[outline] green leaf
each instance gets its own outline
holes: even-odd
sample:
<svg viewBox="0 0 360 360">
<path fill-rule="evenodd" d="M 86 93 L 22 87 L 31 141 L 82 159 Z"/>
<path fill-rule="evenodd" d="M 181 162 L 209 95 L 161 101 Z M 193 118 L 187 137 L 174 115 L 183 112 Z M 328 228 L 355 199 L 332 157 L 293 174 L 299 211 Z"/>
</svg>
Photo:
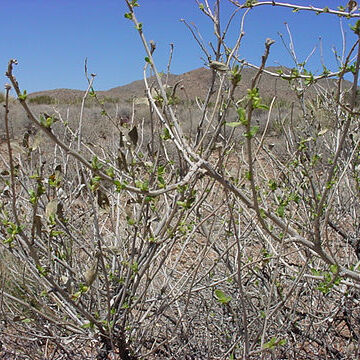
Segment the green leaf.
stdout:
<svg viewBox="0 0 360 360">
<path fill-rule="evenodd" d="M 122 183 L 118 180 L 114 180 L 114 182 L 113 182 L 116 187 L 116 192 L 122 192 L 120 191 L 126 189 L 127 182 L 125 180 L 124 183 Z"/>
<path fill-rule="evenodd" d="M 228 296 L 222 291 L 218 289 L 217 288 L 214 292 L 216 298 L 218 302 L 224 305 L 228 304 L 232 299 L 230 296 Z"/>
<path fill-rule="evenodd" d="M 131 268 L 136 274 L 139 270 L 139 265 L 135 260 L 135 262 L 131 264 Z"/>
<path fill-rule="evenodd" d="M 100 185 L 101 177 L 97 176 L 94 176 L 91 180 L 90 185 L 90 189 L 93 191 L 99 190 L 98 189 Z"/>
<path fill-rule="evenodd" d="M 138 0 L 133 0 L 130 2 L 130 6 L 133 7 L 138 7 L 141 5 L 138 4 Z"/>
<path fill-rule="evenodd" d="M 257 0 L 247 0 L 245 4 L 242 6 L 246 7 L 250 7 L 251 8 L 256 2 L 257 4 Z"/>
<path fill-rule="evenodd" d="M 354 26 L 350 26 L 351 30 L 353 30 L 353 31 L 356 35 L 360 35 L 360 20 L 357 20 Z"/>
<path fill-rule="evenodd" d="M 135 183 L 136 187 L 140 189 L 142 191 L 148 191 L 149 189 L 149 182 L 147 180 L 143 182 L 139 180 L 136 180 Z"/>
<path fill-rule="evenodd" d="M 330 269 L 329 267 L 331 273 L 336 274 L 338 273 L 338 266 L 335 264 L 330 265 Z"/>
<path fill-rule="evenodd" d="M 115 173 L 113 168 L 111 167 L 107 169 L 106 168 L 106 173 L 109 177 L 113 178 L 115 177 Z"/>
<path fill-rule="evenodd" d="M 265 349 L 273 349 L 276 345 L 277 339 L 276 337 L 272 337 L 271 340 L 264 344 L 263 347 Z"/>
<path fill-rule="evenodd" d="M 323 65 L 323 73 L 321 74 L 325 75 L 329 75 L 331 73 L 330 70 L 327 69 L 325 65 Z"/>
<path fill-rule="evenodd" d="M 282 346 L 286 344 L 287 340 L 285 339 L 277 339 L 276 337 L 272 337 L 271 340 L 264 344 L 263 347 L 265 349 L 272 349 L 278 346 Z"/>
<path fill-rule="evenodd" d="M 331 288 L 330 286 L 329 288 L 329 285 L 323 282 L 317 287 L 317 291 L 318 290 L 324 294 L 328 294 L 330 292 Z"/>
<path fill-rule="evenodd" d="M 84 293 L 88 291 L 89 290 L 89 286 L 82 283 L 80 283 L 79 288 L 80 292 Z"/>
<path fill-rule="evenodd" d="M 79 291 L 75 292 L 75 293 L 71 295 L 71 298 L 74 300 L 76 300 L 81 296 L 82 292 L 80 291 Z"/>
<path fill-rule="evenodd" d="M 157 170 L 157 174 L 159 175 L 163 175 L 165 172 L 165 167 L 164 165 L 160 165 Z"/>
<path fill-rule="evenodd" d="M 238 108 L 237 111 L 238 116 L 239 120 L 240 121 L 242 125 L 246 126 L 248 123 L 248 121 L 246 117 L 246 112 L 244 108 Z"/>
<path fill-rule="evenodd" d="M 55 121 L 53 116 L 47 116 L 41 115 L 40 118 L 40 123 L 43 127 L 48 128 L 52 127 L 51 126 L 54 122 Z"/>
<path fill-rule="evenodd" d="M 263 218 L 263 219 L 267 217 L 264 209 L 260 208 L 259 211 L 261 218 Z"/>
<path fill-rule="evenodd" d="M 35 203 L 36 205 L 37 200 L 37 196 L 35 191 L 31 189 L 28 192 L 30 197 L 29 199 L 30 203 L 34 205 Z"/>
<path fill-rule="evenodd" d="M 48 270 L 40 265 L 37 264 L 36 267 L 38 271 L 41 276 L 46 276 L 48 272 Z"/>
<path fill-rule="evenodd" d="M 268 181 L 268 185 L 271 190 L 274 191 L 277 189 L 277 184 L 275 180 L 271 179 Z"/>
<path fill-rule="evenodd" d="M 166 141 L 167 140 L 171 139 L 170 130 L 169 132 L 168 128 L 164 128 L 163 133 L 161 136 L 162 139 Z"/>
<path fill-rule="evenodd" d="M 233 68 L 231 72 L 231 81 L 233 85 L 233 86 L 237 86 L 237 85 L 241 80 L 242 76 L 241 75 L 241 71 L 238 64 L 236 64 Z M 231 51 L 230 49 L 229 53 Z"/>
<path fill-rule="evenodd" d="M 124 302 L 122 306 L 122 309 L 127 309 L 131 306 L 126 302 Z"/>
<path fill-rule="evenodd" d="M 264 104 L 261 104 L 261 99 L 259 95 L 259 89 L 257 88 L 251 88 L 253 89 L 248 89 L 248 93 L 247 97 L 251 102 L 254 109 L 268 109 L 268 106 Z"/>
<path fill-rule="evenodd" d="M 282 339 L 278 341 L 278 346 L 282 346 L 286 344 L 287 342 L 287 340 L 286 339 Z"/>
<path fill-rule="evenodd" d="M 145 61 L 150 64 L 151 64 L 151 61 L 149 57 L 145 57 Z"/>
<path fill-rule="evenodd" d="M 133 17 L 131 13 L 126 13 L 125 12 L 124 17 L 130 20 L 132 20 Z"/>
<path fill-rule="evenodd" d="M 224 124 L 227 126 L 232 127 L 237 127 L 243 124 L 240 122 L 228 122 Z"/>
<path fill-rule="evenodd" d="M 84 329 L 89 329 L 89 328 L 93 329 L 94 327 L 94 323 L 90 322 L 86 322 L 88 323 L 85 323 L 80 327 Z"/>
<path fill-rule="evenodd" d="M 188 199 L 190 200 L 184 201 L 178 201 L 176 202 L 178 206 L 185 208 L 183 209 L 187 209 L 191 208 L 192 204 L 195 199 L 193 198 Z"/>
<path fill-rule="evenodd" d="M 250 130 L 250 131 L 245 133 L 244 136 L 251 139 L 252 138 L 255 136 L 259 129 L 259 126 L 252 126 Z"/>
<path fill-rule="evenodd" d="M 257 104 L 257 107 L 255 108 L 267 110 L 269 109 L 269 106 L 265 104 Z"/>
<path fill-rule="evenodd" d="M 93 87 L 92 86 L 89 92 L 89 94 L 91 97 L 95 97 L 96 95 L 95 91 Z"/>
<path fill-rule="evenodd" d="M 314 80 L 314 75 L 310 72 L 305 69 L 304 70 L 304 75 L 307 75 L 307 79 L 306 77 L 305 82 L 306 85 L 310 85 L 310 84 L 314 83 L 315 79 Z"/>
<path fill-rule="evenodd" d="M 26 100 L 27 96 L 27 91 L 25 90 L 24 89 L 23 94 L 19 95 L 18 98 L 19 100 L 24 101 Z"/>
<path fill-rule="evenodd" d="M 284 205 L 280 205 L 276 210 L 277 215 L 281 217 L 284 217 L 285 211 L 285 207 Z"/>
<path fill-rule="evenodd" d="M 102 168 L 102 165 L 99 161 L 97 157 L 98 156 L 94 156 L 91 163 L 92 167 L 94 170 L 98 170 Z"/>
<path fill-rule="evenodd" d="M 159 188 L 165 188 L 166 184 L 164 178 L 160 175 L 159 174 L 158 179 L 159 185 L 158 183 Z"/>
</svg>

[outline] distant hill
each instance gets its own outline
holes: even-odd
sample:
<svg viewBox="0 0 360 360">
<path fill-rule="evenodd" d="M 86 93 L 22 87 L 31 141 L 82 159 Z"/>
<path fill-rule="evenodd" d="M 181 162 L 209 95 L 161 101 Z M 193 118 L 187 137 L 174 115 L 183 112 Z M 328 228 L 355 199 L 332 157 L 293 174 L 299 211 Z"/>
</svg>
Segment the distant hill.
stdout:
<svg viewBox="0 0 360 360">
<path fill-rule="evenodd" d="M 211 81 L 212 72 L 206 68 L 199 68 L 180 75 L 169 74 L 168 79 L 168 85 L 172 86 L 180 81 L 181 85 L 175 94 L 181 99 L 193 99 L 196 97 L 205 98 Z M 259 85 L 260 95 L 265 98 L 270 98 L 276 95 L 278 99 L 288 102 L 292 102 L 294 98 L 294 93 L 291 89 L 288 81 L 263 73 L 260 80 Z M 113 88 L 106 91 L 97 91 L 99 97 L 110 99 L 120 99 L 126 101 L 132 100 L 134 98 L 141 98 L 145 96 L 145 88 L 143 80 L 137 80 L 126 85 Z M 29 94 L 29 99 L 41 96 L 48 96 L 60 102 L 79 102 L 84 95 L 84 91 L 67 89 L 56 89 L 54 90 L 48 90 Z M 236 96 L 243 96 L 250 86 L 252 79 L 256 73 L 256 70 L 251 68 L 244 68 L 242 71 L 242 79 L 236 91 Z M 323 86 L 330 87 L 334 86 L 334 80 L 321 80 Z M 281 67 L 268 67 L 269 71 L 276 72 Z M 314 89 L 309 88 L 306 95 L 310 96 L 314 94 Z M 155 84 L 155 79 L 153 77 L 148 79 L 149 84 Z M 286 73 L 290 73 L 289 69 L 281 68 Z M 163 75 L 164 82 L 167 75 Z"/>
</svg>

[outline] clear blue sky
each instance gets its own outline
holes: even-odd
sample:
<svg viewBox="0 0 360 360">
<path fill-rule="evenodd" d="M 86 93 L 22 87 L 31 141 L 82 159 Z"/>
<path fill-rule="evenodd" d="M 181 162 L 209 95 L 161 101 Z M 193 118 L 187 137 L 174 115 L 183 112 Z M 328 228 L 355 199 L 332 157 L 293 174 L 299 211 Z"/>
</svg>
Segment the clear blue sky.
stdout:
<svg viewBox="0 0 360 360">
<path fill-rule="evenodd" d="M 29 92 L 59 88 L 85 89 L 87 84 L 84 75 L 84 59 L 88 58 L 89 71 L 97 74 L 95 88 L 99 90 L 106 90 L 142 78 L 142 71 L 145 53 L 140 43 L 139 38 L 131 22 L 123 17 L 127 10 L 124 0 L 0 0 L 0 44 L 1 92 L 6 81 L 4 74 L 9 58 L 18 58 L 19 64 L 14 70 L 21 87 Z M 290 9 L 261 6 L 253 9 L 246 18 L 245 27 L 246 34 L 241 49 L 241 57 L 259 65 L 263 51 L 265 38 L 270 37 L 276 41 L 267 65 L 293 66 L 290 56 L 286 52 L 278 34 L 283 33 L 288 43 L 287 33 L 284 22 L 288 23 L 292 32 L 299 60 L 303 61 L 322 37 L 325 63 L 330 69 L 335 69 L 334 57 L 331 49 L 334 45 L 341 51 L 340 19 L 335 16 L 316 15 L 308 12 L 293 13 Z M 177 75 L 203 66 L 202 54 L 187 28 L 179 20 L 183 18 L 196 24 L 206 41 L 214 41 L 213 28 L 208 18 L 199 11 L 195 0 L 139 0 L 140 7 L 136 9 L 138 18 L 143 24 L 144 33 L 148 41 L 152 39 L 157 43 L 155 58 L 159 70 L 165 70 L 167 66 L 170 42 L 174 44 L 174 55 L 171 71 Z M 317 7 L 346 5 L 346 1 L 322 0 L 293 1 L 304 6 L 311 4 Z M 321 72 L 319 47 L 309 64 L 311 70 Z M 352 44 L 354 37 L 348 26 L 356 21 L 343 19 L 343 27 L 347 35 L 348 47 Z M 240 18 L 239 14 L 230 30 L 229 45 L 238 33 Z M 223 7 L 222 16 L 227 17 L 235 7 L 226 0 L 221 0 Z M 213 4 L 215 0 L 208 0 Z"/>
</svg>

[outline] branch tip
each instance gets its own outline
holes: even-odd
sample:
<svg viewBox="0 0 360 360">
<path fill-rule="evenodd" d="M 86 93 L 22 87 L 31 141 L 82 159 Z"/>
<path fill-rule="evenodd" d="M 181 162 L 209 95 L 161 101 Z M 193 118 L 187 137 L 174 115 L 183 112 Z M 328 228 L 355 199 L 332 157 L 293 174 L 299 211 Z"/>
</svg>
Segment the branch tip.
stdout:
<svg viewBox="0 0 360 360">
<path fill-rule="evenodd" d="M 268 47 L 275 43 L 275 40 L 271 39 L 272 38 L 267 38 L 265 43 Z"/>
</svg>

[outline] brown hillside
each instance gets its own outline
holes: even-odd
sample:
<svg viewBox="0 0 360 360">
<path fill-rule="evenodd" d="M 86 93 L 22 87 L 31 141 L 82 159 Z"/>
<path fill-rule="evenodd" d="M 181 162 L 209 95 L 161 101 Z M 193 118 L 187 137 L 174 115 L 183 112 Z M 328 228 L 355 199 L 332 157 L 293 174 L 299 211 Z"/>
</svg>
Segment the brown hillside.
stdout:
<svg viewBox="0 0 360 360">
<path fill-rule="evenodd" d="M 188 98 L 193 99 L 196 97 L 205 98 L 208 90 L 211 79 L 211 71 L 206 68 L 199 68 L 180 75 L 169 74 L 168 79 L 168 85 L 172 86 L 180 81 L 183 88 L 186 92 L 178 90 L 177 95 L 180 99 L 185 99 L 187 94 Z M 261 77 L 259 85 L 260 95 L 265 98 L 270 98 L 276 95 L 278 99 L 290 102 L 294 99 L 294 92 L 292 91 L 288 81 L 278 78 L 272 76 L 264 73 Z M 126 85 L 113 88 L 106 91 L 98 91 L 97 94 L 101 97 L 128 101 L 136 97 L 140 98 L 145 96 L 145 88 L 143 80 L 137 80 Z M 73 102 L 82 98 L 85 91 L 65 89 L 58 89 L 31 93 L 28 98 L 31 98 L 46 95 L 56 99 L 61 102 Z M 250 86 L 252 79 L 257 71 L 249 67 L 242 70 L 242 79 L 236 91 L 236 96 L 243 96 Z M 321 85 L 333 86 L 335 80 L 322 80 Z M 150 85 L 155 83 L 155 77 L 150 77 L 148 81 Z M 268 70 L 275 72 L 281 67 L 269 67 Z M 314 94 L 314 90 L 310 88 L 306 90 L 308 95 Z M 289 73 L 288 69 L 282 68 L 285 73 Z M 163 75 L 164 82 L 167 77 Z"/>
</svg>

